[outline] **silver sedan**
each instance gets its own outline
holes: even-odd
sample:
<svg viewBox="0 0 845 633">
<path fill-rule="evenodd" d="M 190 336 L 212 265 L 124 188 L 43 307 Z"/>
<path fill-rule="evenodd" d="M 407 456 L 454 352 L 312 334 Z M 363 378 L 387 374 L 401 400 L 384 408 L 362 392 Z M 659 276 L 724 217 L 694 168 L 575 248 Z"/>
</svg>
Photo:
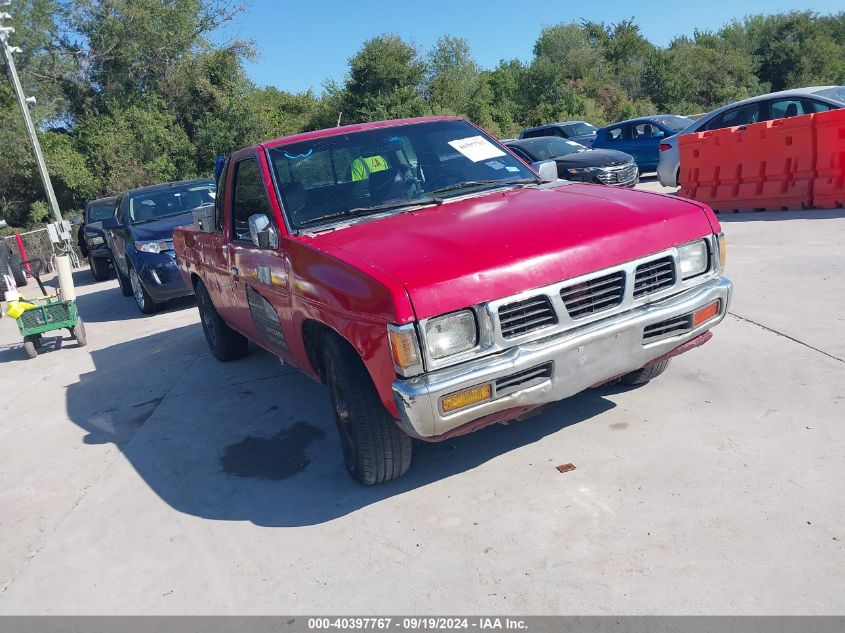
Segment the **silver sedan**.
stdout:
<svg viewBox="0 0 845 633">
<path fill-rule="evenodd" d="M 680 166 L 678 140 L 680 136 L 696 132 L 750 124 L 775 119 L 826 111 L 845 107 L 845 86 L 822 86 L 795 89 L 765 94 L 729 104 L 713 111 L 698 119 L 691 125 L 678 134 L 666 139 L 660 144 L 659 162 L 657 170 L 658 181 L 664 186 L 671 187 L 679 186 Z"/>
</svg>

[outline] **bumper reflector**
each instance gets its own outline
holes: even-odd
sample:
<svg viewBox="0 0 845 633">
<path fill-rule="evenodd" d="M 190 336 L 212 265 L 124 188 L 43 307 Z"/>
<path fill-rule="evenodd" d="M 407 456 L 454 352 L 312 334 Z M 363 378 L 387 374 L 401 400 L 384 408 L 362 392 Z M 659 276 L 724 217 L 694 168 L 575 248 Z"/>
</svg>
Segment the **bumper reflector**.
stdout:
<svg viewBox="0 0 845 633">
<path fill-rule="evenodd" d="M 697 326 L 709 320 L 719 314 L 720 306 L 720 301 L 717 300 L 695 311 L 693 317 L 693 327 Z"/>
<path fill-rule="evenodd" d="M 467 389 L 445 396 L 441 400 L 441 409 L 444 414 L 482 402 L 491 398 L 492 390 L 490 384 L 485 384 Z"/>
</svg>

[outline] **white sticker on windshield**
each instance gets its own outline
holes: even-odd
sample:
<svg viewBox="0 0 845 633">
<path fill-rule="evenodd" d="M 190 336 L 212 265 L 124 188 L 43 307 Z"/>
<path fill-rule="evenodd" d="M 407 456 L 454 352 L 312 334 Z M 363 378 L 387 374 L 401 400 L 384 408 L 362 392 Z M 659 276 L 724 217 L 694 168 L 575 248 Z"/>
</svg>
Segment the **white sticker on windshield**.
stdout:
<svg viewBox="0 0 845 633">
<path fill-rule="evenodd" d="M 585 147 L 582 144 L 572 141 L 567 140 L 566 143 L 577 148 L 580 148 Z"/>
<path fill-rule="evenodd" d="M 505 152 L 498 148 L 483 137 L 480 135 L 448 142 L 449 145 L 473 162 L 477 162 L 505 155 Z"/>
<path fill-rule="evenodd" d="M 510 172 L 518 172 L 520 171 L 518 167 L 512 166 L 506 166 L 506 170 Z"/>
<path fill-rule="evenodd" d="M 493 160 L 486 163 L 485 163 L 487 166 L 495 170 L 499 170 L 505 167 L 505 165 L 499 161 Z"/>
</svg>

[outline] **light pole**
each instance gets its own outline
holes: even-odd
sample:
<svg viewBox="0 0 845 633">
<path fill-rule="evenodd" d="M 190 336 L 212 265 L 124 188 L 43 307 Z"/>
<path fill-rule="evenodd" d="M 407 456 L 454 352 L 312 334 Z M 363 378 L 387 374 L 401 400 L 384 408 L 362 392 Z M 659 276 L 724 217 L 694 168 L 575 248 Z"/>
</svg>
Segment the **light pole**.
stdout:
<svg viewBox="0 0 845 633">
<path fill-rule="evenodd" d="M 11 15 L 7 12 L 0 10 L 0 52 L 5 62 L 8 72 L 25 124 L 34 152 L 39 173 L 49 204 L 57 224 L 57 234 L 63 220 L 53 188 L 51 180 L 28 108 L 28 100 L 24 94 L 13 58 L 13 53 L 20 52 L 20 48 L 9 46 L 8 41 L 9 35 L 15 32 L 14 27 L 4 25 L 3 20 L 11 19 Z M 63 246 L 59 246 L 59 252 L 55 258 L 63 300 L 70 300 L 75 299 L 75 291 L 72 278 L 70 260 L 68 254 L 70 250 L 70 240 L 65 240 Z M 11 0 L 0 1 L 0 8 L 11 6 Z"/>
</svg>

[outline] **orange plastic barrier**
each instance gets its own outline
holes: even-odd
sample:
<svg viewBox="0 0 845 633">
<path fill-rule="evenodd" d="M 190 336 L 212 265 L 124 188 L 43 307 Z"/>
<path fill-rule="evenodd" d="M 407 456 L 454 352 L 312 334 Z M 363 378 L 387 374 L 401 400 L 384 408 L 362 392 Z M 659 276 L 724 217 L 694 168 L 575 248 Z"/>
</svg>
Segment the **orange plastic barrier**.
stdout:
<svg viewBox="0 0 845 633">
<path fill-rule="evenodd" d="M 814 181 L 813 190 L 813 203 L 816 208 L 835 208 L 845 206 L 845 109 L 842 109 L 816 114 L 814 120 L 817 142 L 817 159 L 816 164 L 817 174 Z"/>
</svg>

